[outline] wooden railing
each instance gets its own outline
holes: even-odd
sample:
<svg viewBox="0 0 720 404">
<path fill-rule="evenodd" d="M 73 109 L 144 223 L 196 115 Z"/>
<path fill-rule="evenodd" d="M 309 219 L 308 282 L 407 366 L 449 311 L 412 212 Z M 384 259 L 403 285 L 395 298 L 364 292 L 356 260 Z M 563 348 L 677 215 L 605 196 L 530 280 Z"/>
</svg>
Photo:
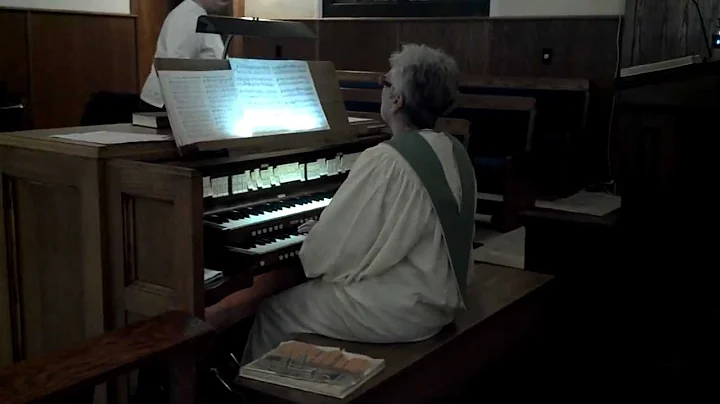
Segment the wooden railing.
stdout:
<svg viewBox="0 0 720 404">
<path fill-rule="evenodd" d="M 82 403 L 90 401 L 95 386 L 125 373 L 156 362 L 167 362 L 171 373 L 169 385 L 169 402 L 174 404 L 194 403 L 196 394 L 195 364 L 198 357 L 212 342 L 214 334 L 212 327 L 198 319 L 177 311 L 173 311 L 132 325 L 89 341 L 81 346 L 56 352 L 24 361 L 0 370 L 0 404 L 16 404 L 42 402 L 55 402 Z"/>
</svg>

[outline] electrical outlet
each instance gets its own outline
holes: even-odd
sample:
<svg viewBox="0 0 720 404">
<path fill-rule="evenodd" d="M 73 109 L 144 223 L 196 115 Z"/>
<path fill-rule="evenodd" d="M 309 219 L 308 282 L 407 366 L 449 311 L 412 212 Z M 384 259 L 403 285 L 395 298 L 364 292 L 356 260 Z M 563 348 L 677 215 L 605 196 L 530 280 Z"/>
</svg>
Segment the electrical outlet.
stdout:
<svg viewBox="0 0 720 404">
<path fill-rule="evenodd" d="M 551 65 L 552 63 L 553 56 L 553 52 L 551 48 L 545 48 L 543 49 L 542 50 L 542 64 L 547 65 Z"/>
</svg>

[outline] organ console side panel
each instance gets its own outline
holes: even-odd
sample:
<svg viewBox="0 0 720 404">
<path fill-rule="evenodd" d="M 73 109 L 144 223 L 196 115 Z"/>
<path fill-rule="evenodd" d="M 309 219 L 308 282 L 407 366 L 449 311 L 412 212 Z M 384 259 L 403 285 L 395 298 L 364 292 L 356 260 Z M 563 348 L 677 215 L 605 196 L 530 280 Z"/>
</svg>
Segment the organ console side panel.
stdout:
<svg viewBox="0 0 720 404">
<path fill-rule="evenodd" d="M 104 332 L 104 306 L 102 266 L 104 245 L 100 224 L 104 210 L 100 205 L 99 160 L 81 158 L 41 151 L 0 146 L 0 177 L 2 185 L 2 215 L 0 219 L 0 298 L 0 365 L 5 365 L 72 345 Z"/>
<path fill-rule="evenodd" d="M 203 255 L 203 239 L 201 178 L 198 172 L 191 169 L 124 160 L 109 161 L 107 177 L 108 193 L 111 283 L 115 328 L 123 327 L 136 314 L 143 316 L 154 316 L 173 309 L 180 309 L 200 318 L 204 317 Z"/>
</svg>

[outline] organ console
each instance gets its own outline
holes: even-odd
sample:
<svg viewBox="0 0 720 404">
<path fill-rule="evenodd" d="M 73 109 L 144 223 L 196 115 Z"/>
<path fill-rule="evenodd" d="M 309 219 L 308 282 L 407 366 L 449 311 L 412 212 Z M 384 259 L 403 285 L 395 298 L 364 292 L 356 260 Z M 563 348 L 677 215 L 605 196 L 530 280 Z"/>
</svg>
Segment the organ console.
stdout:
<svg viewBox="0 0 720 404">
<path fill-rule="evenodd" d="M 255 277 L 271 271 L 290 275 L 300 269 L 297 254 L 304 236 L 296 231 L 301 223 L 319 216 L 347 175 L 355 159 L 364 150 L 390 138 L 380 122 L 369 119 L 348 119 L 332 63 L 309 62 L 317 91 L 331 130 L 244 138 L 214 149 L 206 145 L 200 150 L 183 150 L 171 141 L 101 144 L 83 140 L 83 134 L 101 131 L 145 135 L 166 132 L 124 124 L 15 132 L 0 135 L 0 199 L 3 208 L 0 217 L 0 310 L 0 367 L 48 353 L 176 308 L 203 319 L 206 307 L 235 292 L 252 287 Z M 216 274 L 205 281 L 204 273 Z M 56 137 L 73 133 L 73 138 Z"/>
<path fill-rule="evenodd" d="M 236 163 L 200 165 L 196 161 L 189 164 L 202 173 L 203 197 L 204 268 L 222 272 L 224 277 L 209 284 L 205 296 L 205 305 L 213 304 L 226 294 L 215 289 L 232 277 L 244 278 L 248 282 L 255 276 L 270 271 L 279 266 L 299 266 L 297 255 L 306 235 L 298 233 L 298 226 L 309 220 L 317 220 L 324 208 L 328 206 L 334 194 L 349 173 L 351 167 L 362 151 L 388 138 L 384 133 L 372 137 L 332 146 L 280 153 L 270 157 L 253 157 Z"/>
</svg>

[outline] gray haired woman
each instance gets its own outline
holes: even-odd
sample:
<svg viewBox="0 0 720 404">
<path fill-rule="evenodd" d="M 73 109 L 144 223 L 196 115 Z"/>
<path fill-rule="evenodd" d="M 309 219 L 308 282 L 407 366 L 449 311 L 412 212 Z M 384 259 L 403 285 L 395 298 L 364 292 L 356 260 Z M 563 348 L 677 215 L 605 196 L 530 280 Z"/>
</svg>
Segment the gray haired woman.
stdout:
<svg viewBox="0 0 720 404">
<path fill-rule="evenodd" d="M 316 223 L 309 230 L 300 253 L 303 269 L 309 281 L 267 299 L 260 306 L 242 359 L 246 364 L 299 333 L 317 334 L 337 339 L 371 343 L 394 343 L 418 341 L 431 337 L 454 320 L 457 310 L 463 309 L 467 276 L 471 263 L 472 237 L 474 233 L 475 177 L 466 150 L 453 138 L 433 130 L 436 122 L 452 105 L 457 92 L 458 70 L 452 58 L 438 50 L 420 45 L 408 45 L 390 57 L 391 68 L 382 81 L 382 116 L 394 133 L 391 140 L 366 150 L 356 161 L 350 173 Z"/>
</svg>

